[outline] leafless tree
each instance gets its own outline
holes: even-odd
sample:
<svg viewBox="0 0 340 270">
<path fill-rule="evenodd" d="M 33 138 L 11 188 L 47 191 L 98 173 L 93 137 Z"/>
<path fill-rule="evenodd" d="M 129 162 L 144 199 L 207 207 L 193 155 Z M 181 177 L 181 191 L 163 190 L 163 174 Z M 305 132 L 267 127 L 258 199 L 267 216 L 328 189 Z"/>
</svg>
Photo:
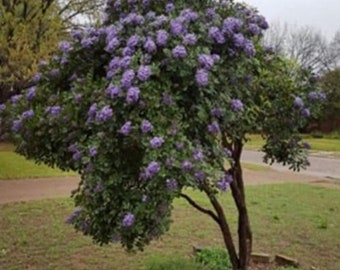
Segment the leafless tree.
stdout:
<svg viewBox="0 0 340 270">
<path fill-rule="evenodd" d="M 318 30 L 310 26 L 304 26 L 300 27 L 277 22 L 272 24 L 271 23 L 271 28 L 266 34 L 264 40 L 264 44 L 273 48 L 275 52 L 295 60 L 299 62 L 303 67 L 318 71 L 325 71 L 333 69 L 337 63 L 335 55 L 340 52 L 340 45 L 340 31 L 331 43 L 329 42 L 325 36 Z"/>
</svg>

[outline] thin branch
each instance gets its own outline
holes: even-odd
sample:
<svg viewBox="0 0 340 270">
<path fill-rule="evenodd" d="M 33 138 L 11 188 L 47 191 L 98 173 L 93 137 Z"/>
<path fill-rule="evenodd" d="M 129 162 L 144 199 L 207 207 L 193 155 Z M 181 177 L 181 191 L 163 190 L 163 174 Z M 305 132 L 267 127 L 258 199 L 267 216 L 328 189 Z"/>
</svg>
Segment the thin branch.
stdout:
<svg viewBox="0 0 340 270">
<path fill-rule="evenodd" d="M 192 199 L 187 195 L 182 193 L 181 192 L 180 196 L 185 199 L 188 203 L 196 209 L 203 213 L 208 215 L 216 222 L 220 225 L 220 221 L 217 215 L 212 211 L 208 209 L 203 208 L 203 207 L 198 204 Z"/>
</svg>

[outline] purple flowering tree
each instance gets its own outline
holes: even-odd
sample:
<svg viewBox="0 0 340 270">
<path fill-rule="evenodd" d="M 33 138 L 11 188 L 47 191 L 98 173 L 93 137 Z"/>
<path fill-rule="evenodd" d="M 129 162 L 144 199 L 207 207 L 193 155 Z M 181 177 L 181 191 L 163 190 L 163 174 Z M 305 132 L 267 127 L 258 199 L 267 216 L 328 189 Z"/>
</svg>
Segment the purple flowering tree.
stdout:
<svg viewBox="0 0 340 270">
<path fill-rule="evenodd" d="M 298 131 L 317 112 L 324 97 L 308 79 L 308 74 L 296 72 L 292 76 L 290 63 L 271 54 L 259 44 L 262 33 L 268 26 L 264 18 L 251 8 L 231 1 L 184 1 L 108 0 L 105 18 L 102 26 L 74 32 L 71 41 L 64 42 L 59 54 L 54 56 L 47 65 L 42 66 L 35 78 L 36 85 L 20 96 L 15 96 L 6 104 L 0 105 L 0 116 L 5 127 L 5 135 L 16 143 L 18 152 L 28 158 L 67 170 L 77 170 L 81 176 L 79 187 L 73 195 L 77 208 L 67 221 L 100 244 L 119 241 L 126 249 L 141 248 L 167 231 L 171 222 L 172 201 L 177 197 L 181 197 L 197 210 L 211 217 L 220 229 L 234 269 L 244 270 L 248 267 L 252 243 L 252 236 L 247 208 L 240 160 L 243 146 L 249 133 L 260 132 L 267 142 L 264 148 L 267 162 L 279 162 L 290 165 L 293 170 L 307 165 L 306 150 Z M 225 213 L 217 194 L 230 190 L 238 211 L 238 249 L 235 245 Z M 187 187 L 206 194 L 212 208 L 205 208 L 184 192 Z"/>
</svg>

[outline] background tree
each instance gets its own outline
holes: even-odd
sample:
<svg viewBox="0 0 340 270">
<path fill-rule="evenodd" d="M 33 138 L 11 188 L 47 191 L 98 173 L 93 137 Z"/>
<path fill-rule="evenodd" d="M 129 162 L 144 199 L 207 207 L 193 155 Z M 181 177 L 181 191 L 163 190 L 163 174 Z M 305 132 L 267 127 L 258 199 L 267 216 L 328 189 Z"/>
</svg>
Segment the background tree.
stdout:
<svg viewBox="0 0 340 270">
<path fill-rule="evenodd" d="M 100 10 L 104 5 L 103 1 L 95 1 L 77 0 L 65 1 L 43 0 L 39 1 L 35 0 L 4 0 L 0 2 L 0 102 L 5 100 L 10 96 L 20 92 L 22 88 L 27 88 L 30 84 L 29 80 L 36 72 L 39 61 L 44 60 L 48 60 L 58 47 L 58 42 L 64 39 L 73 27 L 80 27 L 95 21 L 98 17 Z"/>
<path fill-rule="evenodd" d="M 338 44 L 336 34 L 332 41 L 328 41 L 326 37 L 321 32 L 310 26 L 297 26 L 286 24 L 288 23 L 282 24 L 277 22 L 272 24 L 270 29 L 266 32 L 264 40 L 265 45 L 273 48 L 274 51 L 284 56 L 297 61 L 305 68 L 311 69 L 315 72 L 319 72 L 328 71 L 335 68 L 338 63 L 337 48 L 336 44 Z"/>
<path fill-rule="evenodd" d="M 77 208 L 67 221 L 101 244 L 119 241 L 127 249 L 141 249 L 153 239 L 167 232 L 171 222 L 172 201 L 178 197 L 185 199 L 191 206 L 212 218 L 220 229 L 234 269 L 244 270 L 248 267 L 252 245 L 252 234 L 247 209 L 241 163 L 242 148 L 248 133 L 261 132 L 267 142 L 264 148 L 268 162 L 277 161 L 298 169 L 307 166 L 306 151 L 298 132 L 312 114 L 317 113 L 321 95 L 315 92 L 308 73 L 292 72 L 292 64 L 262 49 L 259 40 L 268 25 L 265 19 L 254 10 L 244 5 L 225 1 L 192 1 L 176 0 L 173 4 L 166 1 L 110 1 L 106 9 L 106 18 L 100 27 L 73 32 L 73 40 L 62 42 L 57 58 L 39 70 L 38 83 L 21 95 L 14 97 L 0 108 L 7 136 L 17 144 L 17 151 L 28 158 L 67 170 L 77 170 L 81 175 L 81 183 L 73 195 Z M 220 193 L 230 189 L 238 212 L 238 249 L 236 247 L 225 211 L 219 200 Z M 186 194 L 187 186 L 206 195 L 212 207 L 205 208 Z"/>
<path fill-rule="evenodd" d="M 323 75 L 321 79 L 321 86 L 327 95 L 327 99 L 325 103 L 325 109 L 322 114 L 319 120 L 320 123 L 325 122 L 330 123 L 332 129 L 337 128 L 337 122 L 340 118 L 340 69 L 338 68 L 328 72 Z"/>
</svg>

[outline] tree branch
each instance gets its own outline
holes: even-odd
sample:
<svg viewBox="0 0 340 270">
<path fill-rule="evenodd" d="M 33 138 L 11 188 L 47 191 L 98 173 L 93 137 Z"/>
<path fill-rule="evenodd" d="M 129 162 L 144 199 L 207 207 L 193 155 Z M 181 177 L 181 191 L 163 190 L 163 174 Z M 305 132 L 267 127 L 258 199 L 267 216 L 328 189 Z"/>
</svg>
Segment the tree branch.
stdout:
<svg viewBox="0 0 340 270">
<path fill-rule="evenodd" d="M 203 208 L 203 207 L 198 204 L 192 199 L 187 195 L 182 193 L 181 192 L 180 196 L 185 199 L 188 203 L 196 209 L 203 213 L 208 215 L 216 222 L 220 225 L 220 221 L 217 215 L 212 211 L 208 209 Z"/>
</svg>

